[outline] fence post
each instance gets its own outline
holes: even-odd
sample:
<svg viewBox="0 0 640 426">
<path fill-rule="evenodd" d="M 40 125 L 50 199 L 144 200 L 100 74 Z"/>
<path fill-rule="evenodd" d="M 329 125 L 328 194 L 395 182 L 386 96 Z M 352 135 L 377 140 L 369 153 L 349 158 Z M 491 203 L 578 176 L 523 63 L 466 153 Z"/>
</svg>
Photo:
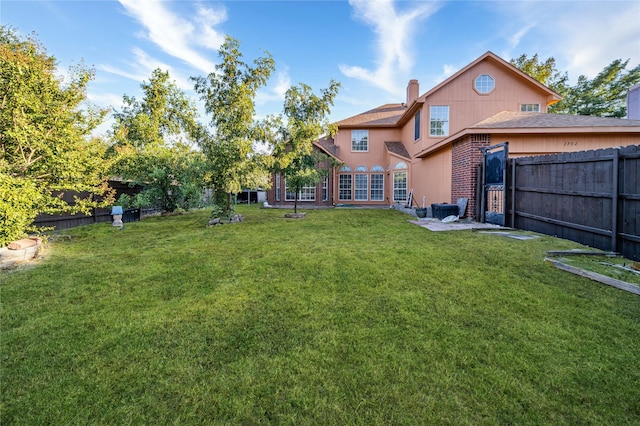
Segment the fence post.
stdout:
<svg viewBox="0 0 640 426">
<path fill-rule="evenodd" d="M 612 223 L 611 229 L 612 233 L 611 240 L 611 252 L 617 252 L 617 217 L 619 189 L 619 156 L 620 152 L 619 148 L 615 148 L 612 161 Z"/>
<path fill-rule="evenodd" d="M 511 161 L 511 184 L 512 188 L 511 193 L 511 222 L 510 227 L 515 228 L 516 206 L 515 207 L 516 193 L 516 160 L 514 157 Z M 505 184 L 505 194 L 506 192 L 506 182 Z"/>
</svg>

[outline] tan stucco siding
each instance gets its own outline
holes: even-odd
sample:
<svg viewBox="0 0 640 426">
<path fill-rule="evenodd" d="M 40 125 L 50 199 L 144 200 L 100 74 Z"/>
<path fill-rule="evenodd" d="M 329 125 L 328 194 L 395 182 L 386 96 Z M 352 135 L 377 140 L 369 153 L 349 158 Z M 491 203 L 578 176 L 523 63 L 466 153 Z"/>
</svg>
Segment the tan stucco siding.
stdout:
<svg viewBox="0 0 640 426">
<path fill-rule="evenodd" d="M 460 76 L 424 98 L 425 103 L 422 109 L 422 123 L 421 140 L 414 145 L 415 151 L 411 150 L 412 154 L 428 148 L 444 138 L 429 136 L 430 118 L 429 114 L 431 106 L 444 105 L 449 105 L 449 136 L 458 132 L 502 111 L 520 111 L 520 104 L 540 104 L 540 112 L 546 112 L 546 104 L 547 94 L 536 87 L 523 83 L 522 79 L 490 60 L 485 60 L 461 74 Z M 474 88 L 474 81 L 482 74 L 490 75 L 495 80 L 495 88 L 489 94 L 479 94 Z M 413 141 L 413 118 L 406 123 L 403 136 L 410 136 Z"/>
<path fill-rule="evenodd" d="M 444 149 L 424 159 L 416 159 L 413 164 L 409 184 L 414 190 L 414 197 L 418 205 L 422 203 L 423 196 L 425 196 L 427 205 L 434 203 L 449 202 L 451 198 L 451 184 L 452 162 L 451 149 Z"/>
<path fill-rule="evenodd" d="M 495 135 L 491 138 L 495 141 L 509 142 L 509 157 L 517 157 L 560 153 L 563 152 L 572 152 L 633 145 L 640 145 L 640 136 L 636 135 L 592 134 L 563 134 L 561 135 Z"/>
<path fill-rule="evenodd" d="M 389 162 L 386 148 L 384 142 L 395 141 L 400 141 L 400 129 L 369 129 L 363 128 L 360 130 L 368 130 L 369 141 L 368 144 L 368 151 L 364 152 L 352 152 L 351 147 L 351 129 L 344 129 L 337 132 L 335 136 L 335 143 L 339 148 L 340 159 L 348 166 L 354 169 L 359 166 L 365 166 L 368 170 L 377 165 L 381 166 L 387 170 Z"/>
</svg>

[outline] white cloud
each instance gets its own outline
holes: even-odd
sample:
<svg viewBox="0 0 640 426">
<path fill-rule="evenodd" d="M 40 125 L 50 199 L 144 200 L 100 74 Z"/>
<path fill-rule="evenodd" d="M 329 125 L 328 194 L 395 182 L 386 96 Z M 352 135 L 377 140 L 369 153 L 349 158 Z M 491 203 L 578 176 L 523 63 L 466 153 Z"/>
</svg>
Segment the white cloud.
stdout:
<svg viewBox="0 0 640 426">
<path fill-rule="evenodd" d="M 403 90 L 407 74 L 411 71 L 414 62 L 413 57 L 412 38 L 416 25 L 422 20 L 435 13 L 439 6 L 437 2 L 417 2 L 407 11 L 399 12 L 396 8 L 393 0 L 349 0 L 356 17 L 372 27 L 373 31 L 376 35 L 377 69 L 371 70 L 358 66 L 339 65 L 342 73 L 349 77 L 363 80 L 388 92 L 397 94 Z"/>
<path fill-rule="evenodd" d="M 559 37 L 560 46 L 564 50 L 567 57 L 567 69 L 573 80 L 583 74 L 590 78 L 594 77 L 615 59 L 630 59 L 630 65 L 634 66 L 640 64 L 640 2 L 623 2 L 594 3 L 587 3 L 583 6 L 567 12 L 566 17 L 573 17 L 565 21 L 556 16 L 555 23 L 560 31 L 566 37 Z M 584 31 L 588 28 L 599 30 Z"/>
<path fill-rule="evenodd" d="M 185 62 L 197 70 L 207 73 L 214 71 L 215 64 L 194 47 L 203 46 L 209 49 L 217 49 L 225 37 L 212 27 L 226 20 L 226 13 L 224 9 L 216 10 L 199 6 L 196 15 L 192 21 L 183 18 L 173 13 L 167 7 L 168 2 L 156 1 L 119 0 L 129 14 L 144 26 L 145 32 L 144 36 L 158 46 L 166 53 Z"/>
<path fill-rule="evenodd" d="M 256 105 L 261 106 L 269 102 L 279 101 L 283 102 L 286 91 L 291 87 L 291 79 L 288 73 L 288 67 L 284 66 L 281 71 L 278 71 L 275 76 L 275 84 L 269 84 L 263 89 L 258 92 L 255 99 Z"/>
<path fill-rule="evenodd" d="M 559 70 L 568 72 L 570 78 L 574 83 L 579 75 L 585 75 L 589 78 L 593 78 L 615 59 L 630 59 L 629 67 L 640 64 L 640 1 L 574 1 L 566 0 L 553 2 L 543 1 L 525 1 L 487 2 L 487 7 L 500 15 L 505 24 L 501 29 L 501 35 L 507 46 L 502 56 L 507 60 L 516 47 L 520 49 L 516 56 L 524 52 L 530 56 L 538 53 L 542 59 L 554 56 Z"/>
<path fill-rule="evenodd" d="M 446 63 L 443 67 L 442 73 L 434 79 L 434 83 L 438 84 L 439 83 L 443 81 L 452 75 L 460 69 L 460 67 L 457 67 L 453 65 L 447 64 Z"/>
</svg>

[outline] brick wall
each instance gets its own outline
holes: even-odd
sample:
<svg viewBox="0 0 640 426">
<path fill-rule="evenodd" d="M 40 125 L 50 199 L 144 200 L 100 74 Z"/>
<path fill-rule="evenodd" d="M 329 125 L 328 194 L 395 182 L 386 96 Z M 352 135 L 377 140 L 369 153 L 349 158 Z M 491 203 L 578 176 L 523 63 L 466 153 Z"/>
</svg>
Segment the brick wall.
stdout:
<svg viewBox="0 0 640 426">
<path fill-rule="evenodd" d="M 452 189 L 451 202 L 456 203 L 459 198 L 468 198 L 468 202 L 466 215 L 475 219 L 476 207 L 479 200 L 476 200 L 476 190 L 478 175 L 478 166 L 482 161 L 482 153 L 479 148 L 490 146 L 490 135 L 486 134 L 473 134 L 464 137 L 453 144 L 452 149 Z"/>
</svg>

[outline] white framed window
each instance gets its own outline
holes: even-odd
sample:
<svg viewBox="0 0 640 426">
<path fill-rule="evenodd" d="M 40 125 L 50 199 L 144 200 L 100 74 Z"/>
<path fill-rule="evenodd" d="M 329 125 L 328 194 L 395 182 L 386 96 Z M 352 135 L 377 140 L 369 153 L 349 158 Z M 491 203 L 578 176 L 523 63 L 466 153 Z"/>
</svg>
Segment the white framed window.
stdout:
<svg viewBox="0 0 640 426">
<path fill-rule="evenodd" d="M 326 175 L 323 179 L 322 184 L 322 201 L 327 201 L 328 199 L 328 183 L 329 179 Z"/>
<path fill-rule="evenodd" d="M 419 110 L 414 116 L 414 141 L 416 141 L 421 138 L 420 137 L 420 122 L 421 110 Z"/>
<path fill-rule="evenodd" d="M 280 201 L 281 195 L 280 179 L 280 175 L 278 172 L 275 177 L 275 193 L 276 201 Z"/>
<path fill-rule="evenodd" d="M 449 106 L 430 106 L 430 136 L 448 136 L 449 132 Z"/>
<path fill-rule="evenodd" d="M 484 74 L 477 77 L 474 82 L 474 87 L 476 91 L 480 94 L 487 94 L 491 92 L 495 87 L 495 80 L 489 75 Z"/>
<path fill-rule="evenodd" d="M 407 175 L 407 165 L 402 162 L 398 162 L 394 167 L 393 180 L 393 196 L 394 202 L 407 202 L 407 186 L 408 182 Z"/>
<path fill-rule="evenodd" d="M 348 201 L 352 199 L 352 174 L 339 174 L 338 177 L 338 199 L 341 201 Z"/>
<path fill-rule="evenodd" d="M 298 193 L 298 201 L 315 201 L 316 197 L 316 189 L 315 185 L 313 186 L 304 186 Z M 286 178 L 285 179 L 285 201 L 295 201 L 295 192 L 287 187 Z"/>
<path fill-rule="evenodd" d="M 351 150 L 355 152 L 364 152 L 368 151 L 368 130 L 352 130 L 351 133 Z"/>
<path fill-rule="evenodd" d="M 374 166 L 372 169 L 370 188 L 370 201 L 384 201 L 384 169 L 380 166 Z"/>
<path fill-rule="evenodd" d="M 368 201 L 368 174 L 355 174 L 355 201 Z"/>
<path fill-rule="evenodd" d="M 521 104 L 520 107 L 520 111 L 523 112 L 540 112 L 540 104 Z"/>
</svg>

